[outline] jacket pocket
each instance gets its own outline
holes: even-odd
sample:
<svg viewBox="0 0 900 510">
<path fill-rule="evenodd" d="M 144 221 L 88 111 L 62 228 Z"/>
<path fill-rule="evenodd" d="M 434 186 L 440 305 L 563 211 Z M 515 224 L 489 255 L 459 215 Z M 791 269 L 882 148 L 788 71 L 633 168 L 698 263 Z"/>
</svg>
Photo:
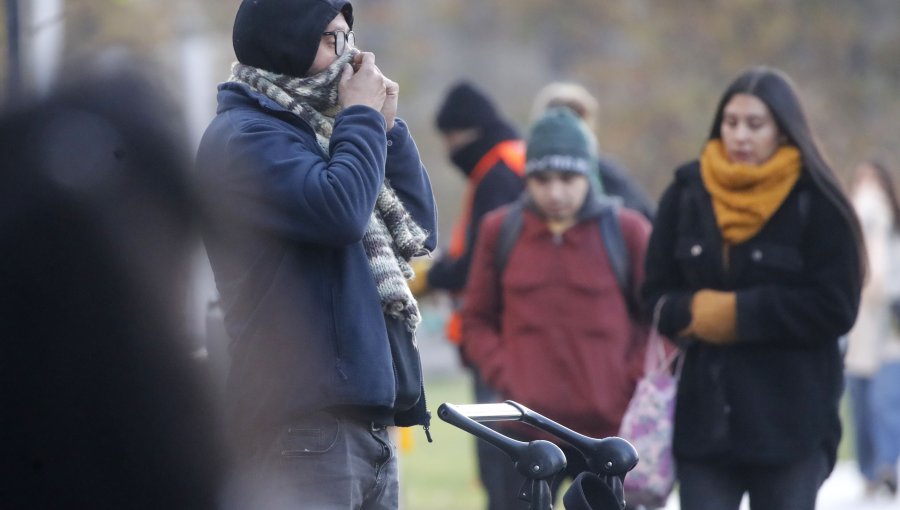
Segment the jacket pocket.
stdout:
<svg viewBox="0 0 900 510">
<path fill-rule="evenodd" d="M 285 428 L 279 439 L 278 445 L 281 457 L 287 458 L 306 457 L 324 454 L 331 450 L 337 442 L 341 432 L 341 424 L 339 420 L 331 416 L 324 416 L 301 420 L 296 422 Z"/>
<path fill-rule="evenodd" d="M 746 277 L 761 283 L 789 283 L 803 275 L 804 263 L 801 253 L 796 247 L 773 243 L 756 243 L 747 247 L 745 263 Z"/>
<path fill-rule="evenodd" d="M 547 270 L 549 268 L 537 268 L 517 266 L 507 268 L 502 275 L 502 287 L 508 289 L 517 294 L 535 292 L 553 284 L 558 277 L 555 271 Z"/>
<path fill-rule="evenodd" d="M 674 256 L 678 263 L 681 269 L 686 281 L 695 285 L 702 285 L 705 280 L 703 276 L 709 272 L 711 268 L 717 267 L 720 262 L 712 260 L 712 247 L 709 242 L 699 238 L 681 237 L 676 241 Z"/>
<path fill-rule="evenodd" d="M 803 270 L 804 263 L 799 250 L 794 247 L 781 245 L 770 243 L 760 243 L 753 246 L 750 250 L 749 255 L 751 263 L 759 267 L 768 268 L 789 272 L 799 272 Z"/>
<path fill-rule="evenodd" d="M 394 407 L 395 411 L 405 411 L 410 409 L 422 398 L 423 380 L 421 362 L 419 352 L 416 346 L 414 334 L 408 330 L 404 321 L 389 317 L 385 317 L 395 378 L 396 391 Z"/>
</svg>

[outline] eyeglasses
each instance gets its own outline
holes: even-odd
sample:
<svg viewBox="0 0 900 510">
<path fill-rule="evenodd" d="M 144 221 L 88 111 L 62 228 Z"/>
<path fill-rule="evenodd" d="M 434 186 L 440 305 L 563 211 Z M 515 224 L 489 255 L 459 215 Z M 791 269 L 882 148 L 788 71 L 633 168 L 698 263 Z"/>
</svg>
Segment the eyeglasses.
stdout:
<svg viewBox="0 0 900 510">
<path fill-rule="evenodd" d="M 348 46 L 352 48 L 355 47 L 355 37 L 353 31 L 346 32 L 340 31 L 329 31 L 322 33 L 322 36 L 329 36 L 333 37 L 334 42 L 335 54 L 340 57 Z"/>
</svg>

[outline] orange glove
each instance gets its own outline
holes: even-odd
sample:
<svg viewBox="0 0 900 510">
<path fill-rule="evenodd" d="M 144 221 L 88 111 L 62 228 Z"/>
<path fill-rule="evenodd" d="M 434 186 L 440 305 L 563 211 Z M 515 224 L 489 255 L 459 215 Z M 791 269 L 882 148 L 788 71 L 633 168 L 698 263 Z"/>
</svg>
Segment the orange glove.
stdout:
<svg viewBox="0 0 900 510">
<path fill-rule="evenodd" d="M 734 342 L 737 338 L 736 324 L 736 292 L 726 292 L 707 289 L 703 289 L 696 292 L 693 296 L 691 304 L 692 319 L 687 328 L 679 334 L 686 336 L 692 336 L 709 343 L 718 344 L 726 344 Z"/>
</svg>

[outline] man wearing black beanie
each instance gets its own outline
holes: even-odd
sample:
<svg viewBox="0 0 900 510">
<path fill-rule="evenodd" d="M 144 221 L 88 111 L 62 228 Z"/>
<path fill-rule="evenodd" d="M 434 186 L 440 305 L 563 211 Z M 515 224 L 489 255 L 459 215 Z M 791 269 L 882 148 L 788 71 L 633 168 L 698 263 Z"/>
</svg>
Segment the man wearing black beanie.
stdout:
<svg viewBox="0 0 900 510">
<path fill-rule="evenodd" d="M 462 291 L 466 283 L 471 252 L 481 218 L 489 211 L 515 200 L 523 191 L 524 144 L 516 130 L 499 114 L 484 92 L 465 80 L 450 88 L 436 116 L 436 125 L 451 161 L 465 175 L 469 184 L 461 211 L 447 252 L 438 258 L 428 272 L 428 287 L 456 292 Z"/>
<path fill-rule="evenodd" d="M 231 340 L 231 365 L 226 392 L 227 415 L 236 454 L 235 482 L 228 493 L 226 508 L 283 509 L 396 509 L 398 505 L 398 465 L 388 426 L 428 425 L 421 365 L 414 335 L 420 319 L 417 304 L 406 283 L 414 274 L 407 261 L 436 247 L 436 212 L 430 183 L 406 124 L 396 116 L 399 87 L 376 68 L 374 55 L 355 49 L 352 5 L 344 0 L 243 0 L 234 22 L 233 43 L 238 62 L 233 65 L 231 79 L 219 87 L 217 115 L 204 134 L 197 156 L 198 172 L 212 211 L 204 235 Z"/>
</svg>

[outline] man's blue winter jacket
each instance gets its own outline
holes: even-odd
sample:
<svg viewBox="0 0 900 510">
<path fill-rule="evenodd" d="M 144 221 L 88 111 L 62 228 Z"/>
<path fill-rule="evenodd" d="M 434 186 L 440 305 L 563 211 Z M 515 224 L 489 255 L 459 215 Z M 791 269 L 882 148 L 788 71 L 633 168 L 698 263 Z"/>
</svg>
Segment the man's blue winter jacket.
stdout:
<svg viewBox="0 0 900 510">
<path fill-rule="evenodd" d="M 220 85 L 217 115 L 202 139 L 197 158 L 199 177 L 209 199 L 211 214 L 204 235 L 230 334 L 232 367 L 229 377 L 229 411 L 245 426 L 271 426 L 291 415 L 340 405 L 395 416 L 398 425 L 422 424 L 425 419 L 421 366 L 412 336 L 401 321 L 385 317 L 361 240 L 383 182 L 386 178 L 416 222 L 430 234 L 425 248 L 434 249 L 436 238 L 436 212 L 430 183 L 406 124 L 399 119 L 386 136 L 384 116 L 369 106 L 349 106 L 336 117 L 328 157 L 318 144 L 311 126 L 269 99 L 238 83 Z"/>
</svg>

